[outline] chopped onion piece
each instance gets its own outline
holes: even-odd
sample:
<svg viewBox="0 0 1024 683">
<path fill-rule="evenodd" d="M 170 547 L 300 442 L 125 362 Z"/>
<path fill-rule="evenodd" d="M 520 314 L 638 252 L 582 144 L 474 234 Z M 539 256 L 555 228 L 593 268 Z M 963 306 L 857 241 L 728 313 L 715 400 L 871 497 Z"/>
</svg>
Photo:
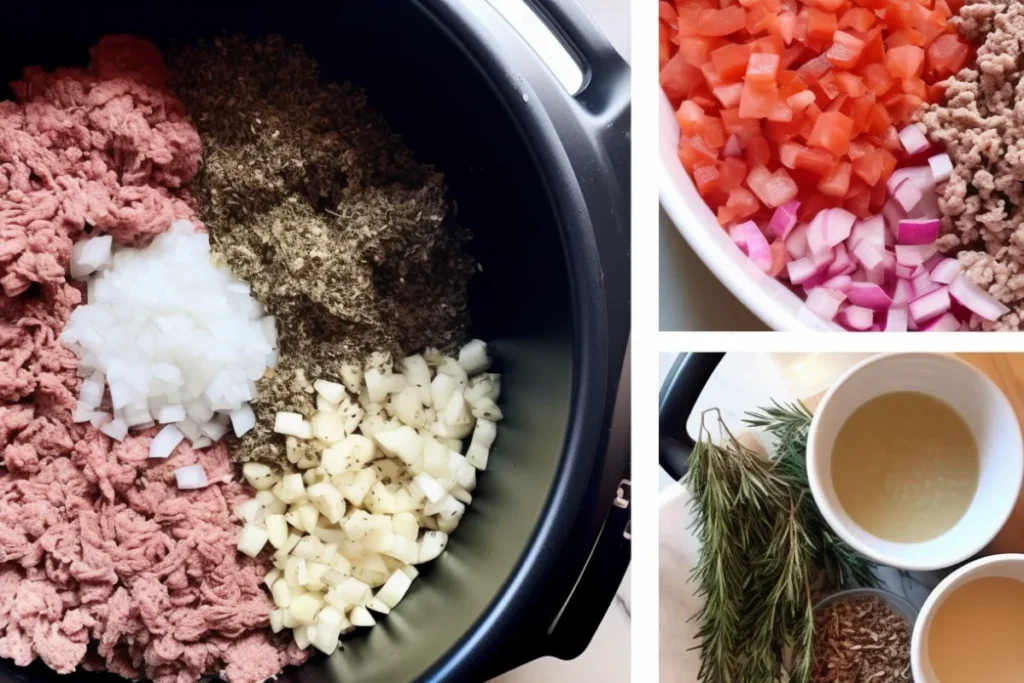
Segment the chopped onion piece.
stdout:
<svg viewBox="0 0 1024 683">
<path fill-rule="evenodd" d="M 910 211 L 921 201 L 924 195 L 920 187 L 909 178 L 899 184 L 892 196 L 905 211 Z"/>
<path fill-rule="evenodd" d="M 861 306 L 876 311 L 887 311 L 892 304 L 892 301 L 882 288 L 875 284 L 864 282 L 853 282 L 849 288 L 845 293 L 850 302 L 857 306 Z"/>
<path fill-rule="evenodd" d="M 945 182 L 951 177 L 954 166 L 952 160 L 948 154 L 943 153 L 929 158 L 928 162 L 932 172 L 935 182 L 938 184 Z"/>
<path fill-rule="evenodd" d="M 755 223 L 748 221 L 742 225 L 743 233 L 747 247 L 748 256 L 752 263 L 763 272 L 768 272 L 771 267 L 772 257 L 769 243 Z"/>
<path fill-rule="evenodd" d="M 949 294 L 961 304 L 975 314 L 986 320 L 994 322 L 1007 313 L 1010 309 L 974 283 L 966 273 L 961 273 L 949 284 Z"/>
<path fill-rule="evenodd" d="M 899 133 L 900 141 L 904 148 L 910 155 L 914 155 L 924 151 L 929 147 L 929 143 L 926 137 L 919 127 L 915 124 L 910 124 Z"/>
<path fill-rule="evenodd" d="M 207 486 L 208 482 L 206 472 L 201 464 L 194 464 L 178 468 L 175 472 L 176 482 L 179 489 L 186 490 L 203 488 Z"/>
<path fill-rule="evenodd" d="M 870 329 L 873 323 L 873 311 L 867 308 L 851 305 L 840 311 L 838 317 L 838 321 L 844 326 L 854 330 L 863 331 Z"/>
<path fill-rule="evenodd" d="M 122 419 L 115 419 L 110 422 L 100 427 L 100 431 L 115 440 L 119 441 L 123 441 L 127 434 L 128 426 L 126 422 Z"/>
<path fill-rule="evenodd" d="M 897 241 L 902 245 L 933 245 L 938 238 L 941 224 L 939 219 L 902 219 L 898 225 Z"/>
<path fill-rule="evenodd" d="M 253 409 L 247 404 L 240 408 L 230 411 L 230 417 L 232 428 L 236 437 L 241 437 L 252 429 L 255 425 L 256 419 Z"/>
<path fill-rule="evenodd" d="M 909 312 L 912 319 L 919 324 L 941 315 L 949 310 L 951 303 L 948 288 L 943 286 L 911 301 L 909 305 Z"/>
<path fill-rule="evenodd" d="M 908 328 L 908 311 L 904 308 L 892 307 L 887 312 L 886 325 L 883 331 L 890 332 L 906 332 Z"/>
</svg>

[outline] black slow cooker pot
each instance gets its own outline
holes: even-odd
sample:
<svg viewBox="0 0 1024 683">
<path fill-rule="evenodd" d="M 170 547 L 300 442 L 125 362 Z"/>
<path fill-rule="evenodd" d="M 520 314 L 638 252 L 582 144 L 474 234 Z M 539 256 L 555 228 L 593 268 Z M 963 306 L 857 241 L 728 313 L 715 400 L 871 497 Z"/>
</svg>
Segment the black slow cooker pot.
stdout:
<svg viewBox="0 0 1024 683">
<path fill-rule="evenodd" d="M 403 603 L 376 627 L 347 637 L 344 650 L 285 673 L 284 679 L 314 682 L 481 681 L 540 656 L 570 658 L 582 653 L 611 602 L 628 564 L 628 392 L 629 284 L 629 69 L 573 0 L 534 0 L 538 12 L 573 51 L 585 74 L 582 91 L 570 96 L 513 28 L 483 0 L 371 0 L 259 4 L 177 0 L 173 2 L 5 2 L 0 9 L 0 83 L 14 80 L 24 65 L 62 66 L 84 63 L 88 48 L 107 32 L 132 32 L 161 44 L 213 36 L 226 30 L 258 35 L 277 32 L 303 44 L 322 65 L 325 79 L 357 81 L 420 158 L 445 172 L 462 224 L 474 230 L 473 251 L 484 267 L 471 286 L 472 333 L 493 343 L 503 382 L 503 419 L 488 471 L 481 477 L 473 504 L 442 558 L 427 566 Z M 22 670 L 3 660 L 0 677 L 32 681 L 64 680 L 38 663 Z M 70 679 L 111 678 L 78 672 Z"/>
</svg>

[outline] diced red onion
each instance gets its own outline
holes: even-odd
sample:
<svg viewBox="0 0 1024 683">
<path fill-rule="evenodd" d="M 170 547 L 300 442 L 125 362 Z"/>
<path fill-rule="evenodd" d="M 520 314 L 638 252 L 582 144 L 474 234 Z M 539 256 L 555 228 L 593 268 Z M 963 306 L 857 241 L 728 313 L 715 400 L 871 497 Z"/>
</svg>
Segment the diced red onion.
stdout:
<svg viewBox="0 0 1024 683">
<path fill-rule="evenodd" d="M 853 227 L 847 245 L 851 248 L 855 246 L 862 240 L 868 240 L 877 250 L 882 251 L 885 247 L 885 234 L 886 230 L 885 219 L 880 215 L 857 221 Z"/>
<path fill-rule="evenodd" d="M 935 185 L 935 181 L 930 166 L 920 166 L 916 167 L 910 167 L 896 170 L 887 182 L 887 189 L 892 196 L 904 180 L 911 180 L 923 193 L 934 189 Z"/>
<path fill-rule="evenodd" d="M 943 286 L 933 281 L 925 271 L 915 276 L 911 281 L 914 293 L 914 298 L 920 297 Z"/>
<path fill-rule="evenodd" d="M 911 124 L 899 132 L 900 141 L 904 148 L 910 155 L 914 155 L 924 151 L 929 147 L 929 143 L 925 135 L 916 124 Z"/>
<path fill-rule="evenodd" d="M 807 235 L 807 241 L 808 247 L 812 255 L 822 255 L 829 251 L 830 247 L 827 240 L 827 218 L 830 210 L 826 209 L 817 214 L 810 223 Z"/>
<path fill-rule="evenodd" d="M 912 266 L 910 265 L 897 263 L 894 268 L 895 275 L 899 278 L 908 280 L 914 277 L 917 266 Z"/>
<path fill-rule="evenodd" d="M 200 489 L 206 487 L 208 483 L 206 472 L 201 464 L 193 464 L 176 469 L 175 474 L 176 482 L 179 489 L 184 490 Z"/>
<path fill-rule="evenodd" d="M 892 307 L 887 312 L 886 323 L 884 331 L 889 332 L 906 332 L 908 328 L 908 314 L 907 309 L 900 307 Z"/>
<path fill-rule="evenodd" d="M 892 296 L 893 306 L 907 306 L 914 297 L 913 285 L 909 279 L 898 279 L 895 283 Z"/>
<path fill-rule="evenodd" d="M 953 169 L 953 163 L 949 155 L 944 153 L 930 157 L 928 161 L 930 167 L 935 181 L 938 184 L 945 182 L 951 177 Z"/>
<path fill-rule="evenodd" d="M 921 267 L 923 272 L 930 272 L 938 263 L 947 257 L 937 251 L 928 258 L 924 261 Z"/>
<path fill-rule="evenodd" d="M 897 201 L 904 211 L 910 211 L 923 199 L 923 190 L 909 178 L 900 183 L 892 197 Z"/>
<path fill-rule="evenodd" d="M 857 217 L 846 209 L 839 208 L 828 209 L 826 220 L 826 241 L 829 247 L 834 247 L 842 243 L 850 237 L 852 229 L 857 221 Z"/>
<path fill-rule="evenodd" d="M 797 213 L 801 203 L 797 201 L 791 201 L 776 209 L 770 222 L 770 226 L 774 234 L 780 239 L 785 240 L 797 224 Z"/>
<path fill-rule="evenodd" d="M 961 304 L 975 314 L 989 321 L 996 321 L 1003 315 L 1009 312 L 1009 308 L 1000 302 L 972 281 L 966 273 L 960 272 L 949 285 L 949 293 Z"/>
<path fill-rule="evenodd" d="M 831 290 L 824 287 L 816 287 L 809 290 L 805 303 L 806 306 L 820 317 L 828 321 L 833 320 L 838 312 L 839 308 L 845 297 L 842 293 Z"/>
<path fill-rule="evenodd" d="M 854 282 L 845 292 L 849 300 L 852 304 L 876 311 L 885 311 L 891 306 L 892 300 L 879 285 L 868 282 L 860 283 Z"/>
<path fill-rule="evenodd" d="M 730 227 L 729 234 L 734 244 L 746 255 L 748 252 L 746 241 L 744 224 L 738 224 Z"/>
<path fill-rule="evenodd" d="M 883 256 L 884 250 L 878 249 L 870 242 L 863 240 L 853 247 L 851 254 L 866 270 L 881 267 L 883 266 Z"/>
<path fill-rule="evenodd" d="M 825 281 L 821 286 L 825 288 L 837 291 L 844 292 L 853 284 L 852 278 L 848 275 L 843 274 L 841 275 L 837 275 Z"/>
<path fill-rule="evenodd" d="M 904 219 L 899 222 L 897 240 L 901 245 L 925 245 L 932 244 L 938 239 L 941 222 L 937 219 Z"/>
<path fill-rule="evenodd" d="M 845 244 L 841 243 L 834 248 L 834 259 L 828 270 L 828 276 L 833 277 L 839 275 L 843 275 L 850 271 L 856 267 L 852 262 L 846 249 Z"/>
<path fill-rule="evenodd" d="M 785 240 L 786 249 L 792 259 L 794 260 L 802 258 L 807 255 L 808 251 L 807 236 L 809 226 L 806 224 L 799 224 L 793 229 Z"/>
<path fill-rule="evenodd" d="M 895 245 L 895 251 L 897 263 L 907 265 L 916 266 L 921 265 L 937 251 L 937 246 L 934 244 L 926 245 Z"/>
<path fill-rule="evenodd" d="M 941 213 L 938 201 L 938 196 L 933 189 L 923 190 L 923 196 L 916 206 L 907 213 L 907 218 L 927 218 L 934 219 L 942 214 Z"/>
<path fill-rule="evenodd" d="M 909 312 L 914 321 L 918 323 L 922 323 L 949 311 L 951 304 L 948 288 L 944 286 L 922 296 L 916 298 L 909 303 Z"/>
<path fill-rule="evenodd" d="M 899 221 L 906 218 L 906 213 L 900 204 L 890 197 L 883 207 L 881 214 L 890 233 L 893 237 L 897 233 Z"/>
<path fill-rule="evenodd" d="M 830 253 L 821 257 L 816 257 L 812 254 L 796 260 L 790 261 L 787 265 L 787 270 L 791 282 L 795 285 L 805 284 L 813 278 L 827 273 L 827 269 L 831 264 L 833 260 Z"/>
<path fill-rule="evenodd" d="M 869 330 L 872 326 L 874 321 L 874 312 L 870 309 L 858 306 L 851 305 L 839 312 L 837 320 L 844 326 L 851 329 L 861 331 Z"/>
<path fill-rule="evenodd" d="M 940 316 L 921 325 L 919 331 L 926 332 L 951 332 L 960 331 L 961 327 L 960 321 L 951 313 L 948 312 Z"/>
<path fill-rule="evenodd" d="M 949 284 L 962 272 L 962 268 L 958 260 L 953 258 L 943 258 L 930 270 L 930 276 L 933 281 L 942 284 Z"/>
<path fill-rule="evenodd" d="M 772 257 L 769 243 L 755 222 L 749 221 L 743 224 L 744 234 L 749 259 L 762 271 L 767 273 L 771 269 Z"/>
</svg>

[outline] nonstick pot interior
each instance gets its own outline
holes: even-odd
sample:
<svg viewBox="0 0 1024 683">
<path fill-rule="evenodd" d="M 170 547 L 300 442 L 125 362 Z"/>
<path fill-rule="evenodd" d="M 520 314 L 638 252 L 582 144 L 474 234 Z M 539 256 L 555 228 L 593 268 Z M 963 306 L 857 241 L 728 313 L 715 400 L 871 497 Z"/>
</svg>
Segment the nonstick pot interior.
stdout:
<svg viewBox="0 0 1024 683">
<path fill-rule="evenodd" d="M 399 683 L 415 679 L 431 669 L 475 623 L 512 573 L 534 529 L 555 478 L 569 422 L 574 366 L 574 329 L 566 251 L 550 195 L 517 125 L 497 95 L 448 35 L 412 3 L 393 1 L 321 4 L 299 2 L 277 3 L 270 9 L 248 4 L 185 1 L 166 6 L 138 2 L 126 10 L 109 3 L 20 3 L 0 9 L 0 82 L 16 79 L 23 65 L 40 64 L 48 68 L 85 63 L 88 47 L 106 32 L 133 32 L 165 45 L 234 30 L 256 35 L 278 32 L 305 45 L 322 66 L 325 79 L 356 81 L 367 89 L 370 99 L 423 161 L 433 163 L 446 174 L 461 222 L 474 231 L 472 250 L 483 266 L 470 291 L 474 334 L 493 342 L 503 380 L 503 420 L 488 471 L 480 477 L 474 501 L 443 557 L 425 569 L 403 604 L 376 627 L 347 638 L 344 651 L 326 660 L 322 657 L 283 678 L 307 681 L 346 681 Z M 19 670 L 4 661 L 2 674 L 35 681 L 59 678 L 38 664 Z M 75 673 L 70 680 L 97 679 L 97 675 Z"/>
</svg>

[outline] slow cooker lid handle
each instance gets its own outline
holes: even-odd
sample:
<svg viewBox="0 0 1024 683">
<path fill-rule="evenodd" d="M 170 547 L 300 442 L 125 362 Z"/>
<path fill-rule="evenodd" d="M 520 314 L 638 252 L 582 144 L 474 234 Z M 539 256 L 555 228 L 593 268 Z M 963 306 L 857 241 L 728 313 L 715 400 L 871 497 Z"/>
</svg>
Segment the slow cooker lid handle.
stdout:
<svg viewBox="0 0 1024 683">
<path fill-rule="evenodd" d="M 659 463 L 674 480 L 681 480 L 688 471 L 688 460 L 695 443 L 686 430 L 686 423 L 700 396 L 723 357 L 724 353 L 686 353 L 680 355 L 670 370 L 662 386 L 659 397 Z"/>
</svg>

